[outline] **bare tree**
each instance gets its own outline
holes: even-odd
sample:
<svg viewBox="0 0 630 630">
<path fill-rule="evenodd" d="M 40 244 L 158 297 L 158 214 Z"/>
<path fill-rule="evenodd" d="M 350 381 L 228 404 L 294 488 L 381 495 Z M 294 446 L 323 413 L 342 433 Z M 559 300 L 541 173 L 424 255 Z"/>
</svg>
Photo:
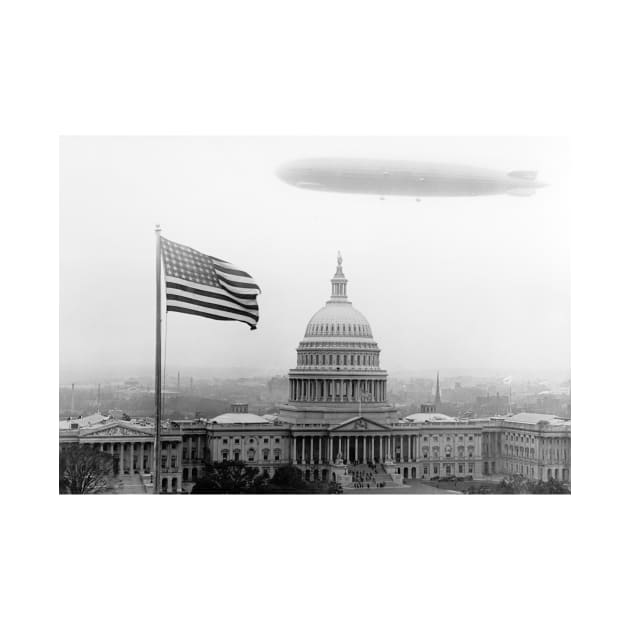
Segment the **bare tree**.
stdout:
<svg viewBox="0 0 630 630">
<path fill-rule="evenodd" d="M 64 494 L 90 494 L 102 492 L 107 487 L 107 479 L 113 469 L 113 456 L 85 445 L 73 445 L 59 452 L 59 493 Z"/>
</svg>

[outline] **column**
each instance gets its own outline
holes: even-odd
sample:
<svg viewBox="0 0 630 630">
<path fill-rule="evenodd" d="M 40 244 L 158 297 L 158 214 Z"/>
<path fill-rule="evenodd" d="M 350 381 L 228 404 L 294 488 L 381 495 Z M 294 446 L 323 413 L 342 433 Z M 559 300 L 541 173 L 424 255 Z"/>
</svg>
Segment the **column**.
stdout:
<svg viewBox="0 0 630 630">
<path fill-rule="evenodd" d="M 349 462 L 350 456 L 350 437 L 346 435 L 345 442 L 345 449 L 346 453 L 345 460 Z"/>
<path fill-rule="evenodd" d="M 303 435 L 301 438 L 301 463 L 304 463 L 305 455 L 305 440 Z"/>
<path fill-rule="evenodd" d="M 294 464 L 295 463 L 297 462 L 297 441 L 295 436 L 293 436 L 292 439 L 292 451 L 291 458 Z"/>
<path fill-rule="evenodd" d="M 310 445 L 310 457 L 309 457 L 311 465 L 313 462 L 314 452 L 313 445 L 314 440 L 312 435 L 309 439 Z"/>
</svg>

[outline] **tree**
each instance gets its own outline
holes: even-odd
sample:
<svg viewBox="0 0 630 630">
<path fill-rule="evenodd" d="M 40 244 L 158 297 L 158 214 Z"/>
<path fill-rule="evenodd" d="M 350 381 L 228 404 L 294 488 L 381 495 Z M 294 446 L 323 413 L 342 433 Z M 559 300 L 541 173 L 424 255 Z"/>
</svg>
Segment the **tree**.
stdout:
<svg viewBox="0 0 630 630">
<path fill-rule="evenodd" d="M 296 490 L 305 489 L 309 484 L 303 480 L 302 471 L 295 466 L 289 465 L 278 467 L 272 479 L 272 484 L 276 487 Z"/>
<path fill-rule="evenodd" d="M 498 484 L 496 493 L 501 494 L 525 494 L 530 493 L 529 483 L 525 477 L 517 474 L 506 477 Z"/>
<path fill-rule="evenodd" d="M 266 471 L 260 473 L 256 466 L 249 466 L 243 461 L 223 461 L 218 463 L 207 462 L 204 476 L 196 482 L 191 494 L 301 494 L 342 493 L 341 487 L 335 483 L 315 483 L 304 481 L 301 470 L 294 466 L 289 465 L 279 467 L 271 480 Z"/>
<path fill-rule="evenodd" d="M 557 479 L 553 478 L 551 480 L 545 481 L 540 480 L 532 484 L 531 491 L 532 494 L 570 494 L 570 489 L 568 486 Z"/>
<path fill-rule="evenodd" d="M 523 475 L 509 475 L 503 479 L 500 483 L 491 489 L 488 493 L 497 494 L 570 494 L 570 489 L 567 485 L 556 479 L 551 479 L 547 481 L 539 480 L 535 481 L 526 479 Z"/>
<path fill-rule="evenodd" d="M 239 494 L 258 493 L 263 490 L 270 476 L 265 472 L 261 474 L 257 468 L 248 466 L 244 461 L 224 461 L 216 463 L 206 463 L 204 476 L 196 482 L 192 490 L 191 494 Z"/>
<path fill-rule="evenodd" d="M 102 492 L 107 486 L 107 480 L 113 469 L 113 459 L 112 455 L 104 453 L 89 446 L 76 444 L 59 451 L 59 494 L 90 494 Z"/>
<path fill-rule="evenodd" d="M 263 490 L 265 494 L 341 494 L 343 491 L 339 483 L 333 482 L 313 482 L 305 481 L 301 470 L 295 466 L 288 465 L 277 468 L 273 477 L 268 484 Z"/>
</svg>

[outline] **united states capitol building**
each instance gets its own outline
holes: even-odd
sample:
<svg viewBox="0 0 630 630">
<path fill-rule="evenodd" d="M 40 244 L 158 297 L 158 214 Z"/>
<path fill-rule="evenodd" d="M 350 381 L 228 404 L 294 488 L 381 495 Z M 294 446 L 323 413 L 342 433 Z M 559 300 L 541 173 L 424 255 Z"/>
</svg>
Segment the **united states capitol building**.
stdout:
<svg viewBox="0 0 630 630">
<path fill-rule="evenodd" d="M 232 411 L 214 418 L 164 422 L 161 437 L 161 480 L 163 492 L 188 492 L 203 473 L 204 461 L 239 460 L 273 474 L 274 468 L 290 464 L 300 467 L 306 480 L 336 481 L 344 486 L 352 485 L 352 474 L 372 466 L 381 486 L 403 486 L 406 480 L 454 476 L 480 478 L 519 473 L 530 479 L 571 481 L 571 419 L 544 414 L 524 413 L 486 418 L 458 419 L 439 413 L 439 384 L 434 403 L 424 405 L 421 412 L 400 418 L 395 407 L 388 402 L 387 373 L 380 365 L 380 350 L 367 319 L 348 301 L 347 282 L 339 255 L 329 300 L 307 323 L 304 339 L 298 344 L 296 368 L 289 370 L 290 398 L 275 415 L 261 416 L 248 413 L 247 404 L 233 405 Z M 114 473 L 124 480 L 150 487 L 154 462 L 154 426 L 150 420 L 124 420 L 98 415 L 60 421 L 60 448 L 77 443 L 90 445 L 114 456 Z"/>
</svg>

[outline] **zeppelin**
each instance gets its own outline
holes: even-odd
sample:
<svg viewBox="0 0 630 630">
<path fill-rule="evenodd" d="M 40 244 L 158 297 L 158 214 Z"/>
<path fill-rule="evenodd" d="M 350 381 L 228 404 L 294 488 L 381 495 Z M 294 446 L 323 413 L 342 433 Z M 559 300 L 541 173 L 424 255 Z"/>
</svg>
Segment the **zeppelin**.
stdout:
<svg viewBox="0 0 630 630">
<path fill-rule="evenodd" d="M 293 161 L 283 165 L 277 171 L 278 177 L 289 184 L 306 190 L 386 196 L 435 197 L 461 197 L 506 194 L 518 196 L 530 196 L 546 184 L 537 181 L 537 171 L 516 170 L 505 173 L 499 171 L 475 167 L 446 164 L 405 161 L 386 161 L 382 160 L 318 158 Z"/>
</svg>

